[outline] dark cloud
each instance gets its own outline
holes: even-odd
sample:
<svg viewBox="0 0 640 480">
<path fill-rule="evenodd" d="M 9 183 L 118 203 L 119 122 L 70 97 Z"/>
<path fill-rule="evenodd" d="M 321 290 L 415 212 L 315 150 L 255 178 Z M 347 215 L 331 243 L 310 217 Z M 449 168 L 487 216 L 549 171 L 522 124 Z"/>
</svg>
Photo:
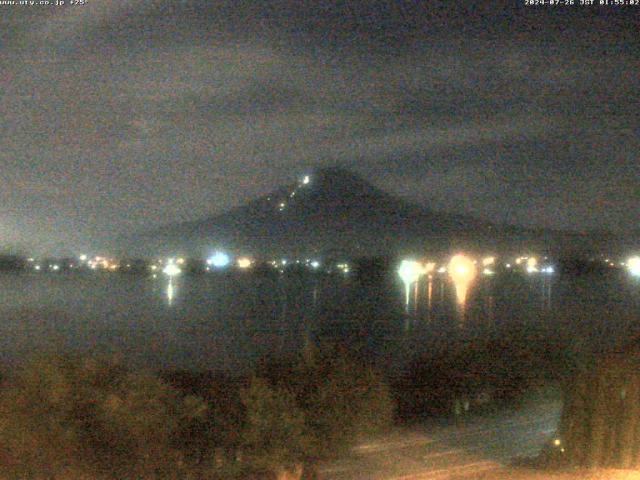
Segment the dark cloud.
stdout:
<svg viewBox="0 0 640 480">
<path fill-rule="evenodd" d="M 86 7 L 50 9 L 4 6 L 0 25 L 2 94 L 0 238 L 5 242 L 30 244 L 48 249 L 68 245 L 81 250 L 115 234 L 223 211 L 291 179 L 292 175 L 313 165 L 342 163 L 383 187 L 439 208 L 470 213 L 502 221 L 570 228 L 606 227 L 620 230 L 637 223 L 639 199 L 637 117 L 638 80 L 637 15 L 633 10 L 524 8 L 512 2 L 487 2 L 485 6 L 439 2 L 364 2 L 258 1 L 188 2 L 92 1 Z"/>
</svg>

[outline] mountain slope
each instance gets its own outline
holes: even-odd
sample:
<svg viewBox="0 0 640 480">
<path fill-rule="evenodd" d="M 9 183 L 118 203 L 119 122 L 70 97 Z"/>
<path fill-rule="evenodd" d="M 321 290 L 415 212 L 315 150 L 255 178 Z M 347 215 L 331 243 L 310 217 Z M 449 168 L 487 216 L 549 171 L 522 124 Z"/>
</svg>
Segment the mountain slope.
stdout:
<svg viewBox="0 0 640 480">
<path fill-rule="evenodd" d="M 147 254 L 164 253 L 205 254 L 216 248 L 224 248 L 237 253 L 248 253 L 261 256 L 282 255 L 342 255 L 346 256 L 400 253 L 414 251 L 446 252 L 453 248 L 492 249 L 503 249 L 515 244 L 545 243 L 545 233 L 517 227 L 499 226 L 467 216 L 436 212 L 391 195 L 378 189 L 351 172 L 338 168 L 323 168 L 295 183 L 282 187 L 270 194 L 222 214 L 195 221 L 167 225 L 133 239 L 137 247 L 133 250 Z"/>
</svg>

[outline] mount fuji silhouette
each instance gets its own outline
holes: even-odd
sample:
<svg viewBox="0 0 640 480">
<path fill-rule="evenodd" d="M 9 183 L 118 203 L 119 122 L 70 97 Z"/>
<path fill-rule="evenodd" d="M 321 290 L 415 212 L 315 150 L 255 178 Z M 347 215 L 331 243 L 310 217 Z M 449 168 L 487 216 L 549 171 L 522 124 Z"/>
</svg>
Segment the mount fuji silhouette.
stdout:
<svg viewBox="0 0 640 480">
<path fill-rule="evenodd" d="M 270 193 L 224 213 L 198 220 L 171 224 L 136 236 L 134 250 L 148 255 L 165 254 L 205 255 L 216 248 L 263 257 L 280 256 L 325 256 L 344 257 L 405 254 L 414 252 L 445 253 L 460 249 L 502 252 L 541 249 L 548 250 L 568 234 L 554 231 L 496 224 L 469 216 L 435 211 L 382 191 L 352 172 L 338 167 L 318 169 L 294 183 L 283 186 Z"/>
</svg>

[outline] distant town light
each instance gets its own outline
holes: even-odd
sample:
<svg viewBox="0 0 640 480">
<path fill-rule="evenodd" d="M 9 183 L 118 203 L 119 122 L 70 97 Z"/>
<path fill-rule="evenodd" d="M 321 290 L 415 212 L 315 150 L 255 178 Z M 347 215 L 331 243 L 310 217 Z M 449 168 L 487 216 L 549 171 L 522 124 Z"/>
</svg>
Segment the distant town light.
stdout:
<svg viewBox="0 0 640 480">
<path fill-rule="evenodd" d="M 217 251 L 207 260 L 207 264 L 216 268 L 225 268 L 230 264 L 231 260 L 230 256 L 222 251 Z"/>
<path fill-rule="evenodd" d="M 312 261 L 310 264 L 312 268 L 316 269 L 320 267 L 320 262 L 318 261 Z"/>
<path fill-rule="evenodd" d="M 88 256 L 85 254 L 83 254 L 79 256 L 80 261 L 84 262 L 87 261 Z"/>
<path fill-rule="evenodd" d="M 251 258 L 246 257 L 242 257 L 237 260 L 237 264 L 240 269 L 246 269 L 250 268 L 253 262 Z"/>
<path fill-rule="evenodd" d="M 629 258 L 626 263 L 627 263 L 627 267 L 631 275 L 640 277 L 640 258 L 639 256 L 635 256 L 630 258 Z"/>
<path fill-rule="evenodd" d="M 181 270 L 176 264 L 172 263 L 168 263 L 163 270 L 163 273 L 171 277 L 181 274 Z"/>
<path fill-rule="evenodd" d="M 56 264 L 55 264 L 51 266 L 52 270 L 54 271 L 58 271 L 60 270 L 60 266 Z"/>
<path fill-rule="evenodd" d="M 40 271 L 41 270 L 41 266 L 39 265 L 35 265 L 34 269 L 37 271 Z"/>
<path fill-rule="evenodd" d="M 342 270 L 345 274 L 349 273 L 350 269 L 349 265 L 346 263 L 341 263 L 336 265 L 337 267 L 338 268 Z"/>
<path fill-rule="evenodd" d="M 310 183 L 310 177 L 309 175 L 305 175 L 303 178 L 302 182 L 305 186 L 306 185 Z"/>
<path fill-rule="evenodd" d="M 495 257 L 489 256 L 490 257 L 485 257 L 482 261 L 483 266 L 488 267 L 486 266 L 493 265 L 495 262 Z"/>
<path fill-rule="evenodd" d="M 431 273 L 435 270 L 436 264 L 433 262 L 426 262 L 423 267 L 423 274 L 427 274 Z"/>
<path fill-rule="evenodd" d="M 482 274 L 488 276 L 494 275 L 495 272 L 492 270 L 488 268 L 484 268 Z"/>
<path fill-rule="evenodd" d="M 179 265 L 184 265 L 185 261 L 185 259 L 181 257 L 177 259 L 176 262 Z"/>
</svg>

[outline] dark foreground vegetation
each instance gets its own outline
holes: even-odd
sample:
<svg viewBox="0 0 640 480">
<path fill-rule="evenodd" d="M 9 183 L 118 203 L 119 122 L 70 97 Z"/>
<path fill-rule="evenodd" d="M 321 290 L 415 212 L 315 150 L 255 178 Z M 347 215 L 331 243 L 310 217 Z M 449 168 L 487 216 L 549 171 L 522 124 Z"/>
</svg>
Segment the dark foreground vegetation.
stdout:
<svg viewBox="0 0 640 480">
<path fill-rule="evenodd" d="M 573 465 L 591 468 L 599 467 L 625 469 L 640 469 L 640 343 L 636 340 L 625 347 L 613 352 L 595 357 L 591 362 L 585 364 L 567 384 L 564 407 L 560 429 L 559 445 L 561 453 L 558 460 Z"/>
<path fill-rule="evenodd" d="M 429 341 L 402 370 L 382 373 L 365 360 L 362 349 L 323 344 L 322 348 L 307 347 L 298 357 L 261 361 L 250 374 L 180 371 L 147 372 L 131 370 L 119 361 L 75 355 L 48 355 L 35 358 L 18 371 L 5 375 L 0 392 L 0 479 L 289 479 L 314 478 L 315 465 L 344 453 L 359 440 L 383 430 L 394 421 L 413 422 L 428 416 L 458 417 L 503 407 L 512 408 L 533 389 L 545 385 L 572 385 L 573 397 L 564 419 L 564 440 L 549 452 L 555 457 L 562 450 L 562 462 L 576 451 L 562 448 L 586 439 L 587 431 L 601 439 L 609 432 L 598 421 L 607 423 L 607 414 L 637 395 L 636 383 L 614 382 L 612 393 L 601 388 L 597 397 L 591 396 L 591 374 L 580 374 L 586 352 L 572 340 L 569 331 L 566 336 L 552 335 L 545 326 L 497 326 L 492 333 Z M 599 452 L 618 448 L 637 426 L 633 421 Z M 593 420 L 589 413 L 594 410 L 585 398 L 619 399 L 602 405 L 603 418 Z M 583 465 L 607 464 L 587 460 L 574 462 Z M 630 409 L 619 415 L 634 417 Z M 579 387 L 569 381 L 579 378 Z"/>
<path fill-rule="evenodd" d="M 334 350 L 330 355 L 307 355 L 294 363 L 263 366 L 258 373 L 242 378 L 174 372 L 161 375 L 130 371 L 118 362 L 69 355 L 40 357 L 4 382 L 0 399 L 0 476 L 9 479 L 224 479 L 300 478 L 303 474 L 313 479 L 313 464 L 341 452 L 365 434 L 372 433 L 391 422 L 394 408 L 389 390 L 378 374 L 371 369 Z"/>
</svg>

